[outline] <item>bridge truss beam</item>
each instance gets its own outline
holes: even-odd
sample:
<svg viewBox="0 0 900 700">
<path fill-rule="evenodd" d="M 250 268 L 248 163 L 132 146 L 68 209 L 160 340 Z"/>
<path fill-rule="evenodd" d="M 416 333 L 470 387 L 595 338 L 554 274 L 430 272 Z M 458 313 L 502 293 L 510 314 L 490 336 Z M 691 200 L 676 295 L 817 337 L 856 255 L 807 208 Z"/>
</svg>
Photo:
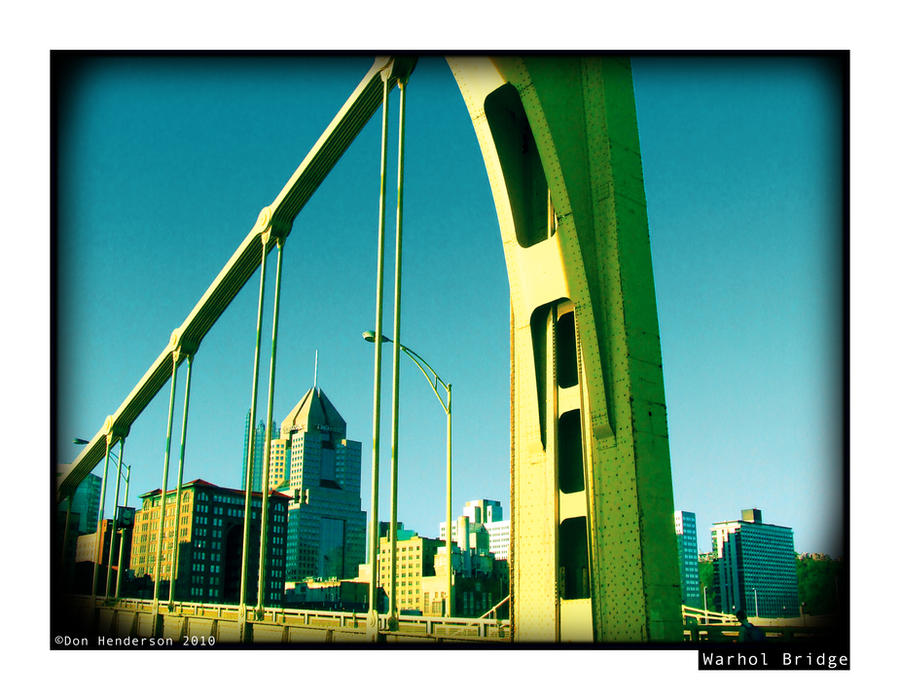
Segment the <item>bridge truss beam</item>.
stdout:
<svg viewBox="0 0 900 700">
<path fill-rule="evenodd" d="M 289 235 L 294 219 L 380 105 L 385 80 L 390 90 L 413 69 L 416 59 L 380 57 L 375 62 L 272 203 L 261 211 L 256 223 L 182 324 L 172 333 L 170 341 L 113 415 L 108 416 L 103 426 L 78 455 L 58 484 L 57 497 L 60 502 L 74 492 L 78 485 L 105 456 L 109 436 L 127 435 L 132 424 L 171 377 L 173 360 L 179 364 L 197 349 L 205 336 L 260 265 L 263 246 L 267 252 Z"/>
</svg>

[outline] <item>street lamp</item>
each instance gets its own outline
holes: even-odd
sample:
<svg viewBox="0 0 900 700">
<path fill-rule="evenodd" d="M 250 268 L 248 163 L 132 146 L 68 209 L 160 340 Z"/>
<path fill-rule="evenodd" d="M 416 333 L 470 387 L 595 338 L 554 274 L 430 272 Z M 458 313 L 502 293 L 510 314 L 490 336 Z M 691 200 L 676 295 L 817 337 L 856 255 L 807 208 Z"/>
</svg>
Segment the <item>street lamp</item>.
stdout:
<svg viewBox="0 0 900 700">
<path fill-rule="evenodd" d="M 705 620 L 704 624 L 708 624 L 708 613 L 707 596 L 707 592 L 708 586 L 704 585 L 703 588 L 704 611 L 705 613 L 704 618 Z"/>
<path fill-rule="evenodd" d="M 452 589 L 453 584 L 452 575 L 452 540 L 451 536 L 452 498 L 452 386 L 441 379 L 433 368 L 416 352 L 398 342 L 398 348 L 410 357 L 423 374 L 431 387 L 447 416 L 446 483 L 446 528 L 445 537 L 447 557 L 447 605 L 444 612 L 447 617 L 452 617 L 453 600 Z M 376 333 L 370 330 L 363 333 L 363 339 L 374 344 L 376 337 Z M 394 587 L 395 569 L 391 567 L 392 591 Z M 391 343 L 391 339 L 382 334 L 381 341 Z M 447 397 L 442 397 L 438 389 L 439 384 L 445 392 Z M 374 576 L 374 570 L 370 575 Z"/>
</svg>

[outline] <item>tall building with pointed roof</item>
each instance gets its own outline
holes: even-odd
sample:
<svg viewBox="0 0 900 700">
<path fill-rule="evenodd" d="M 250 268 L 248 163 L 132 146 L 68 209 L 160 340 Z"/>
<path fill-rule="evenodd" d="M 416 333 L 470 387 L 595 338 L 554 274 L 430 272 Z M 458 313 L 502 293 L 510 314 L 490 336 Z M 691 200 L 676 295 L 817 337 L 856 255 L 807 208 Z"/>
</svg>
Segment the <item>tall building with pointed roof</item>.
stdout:
<svg viewBox="0 0 900 700">
<path fill-rule="evenodd" d="M 346 438 L 346 422 L 321 388 L 314 384 L 281 422 L 280 440 L 285 446 L 286 471 L 280 489 L 292 498 L 288 516 L 286 580 L 298 581 L 308 577 L 327 578 L 350 578 L 356 576 L 358 568 L 365 558 L 366 513 L 362 510 L 360 493 L 361 443 Z"/>
</svg>

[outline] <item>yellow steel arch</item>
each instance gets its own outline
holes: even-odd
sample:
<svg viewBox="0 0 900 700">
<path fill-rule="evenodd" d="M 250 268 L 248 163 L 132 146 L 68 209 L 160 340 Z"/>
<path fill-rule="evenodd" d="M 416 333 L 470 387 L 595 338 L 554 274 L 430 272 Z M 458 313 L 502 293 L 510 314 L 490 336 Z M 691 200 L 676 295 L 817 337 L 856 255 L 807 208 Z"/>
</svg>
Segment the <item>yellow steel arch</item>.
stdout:
<svg viewBox="0 0 900 700">
<path fill-rule="evenodd" d="M 682 636 L 680 594 L 673 521 L 673 502 L 657 315 L 630 64 L 626 57 L 538 57 L 524 58 L 448 57 L 466 103 L 482 150 L 498 214 L 510 284 L 511 338 L 512 628 L 516 641 L 676 641 Z"/>
</svg>

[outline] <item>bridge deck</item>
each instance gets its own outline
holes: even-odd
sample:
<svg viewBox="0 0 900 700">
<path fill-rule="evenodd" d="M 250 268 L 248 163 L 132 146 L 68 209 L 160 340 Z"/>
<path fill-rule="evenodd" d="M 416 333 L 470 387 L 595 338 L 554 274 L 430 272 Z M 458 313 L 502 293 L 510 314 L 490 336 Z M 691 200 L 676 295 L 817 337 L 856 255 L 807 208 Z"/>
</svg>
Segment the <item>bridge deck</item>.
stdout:
<svg viewBox="0 0 900 700">
<path fill-rule="evenodd" d="M 90 596 L 71 596 L 69 600 L 74 620 L 85 633 L 89 631 L 99 636 L 126 637 L 163 637 L 179 639 L 192 636 L 215 639 L 217 643 L 241 643 L 240 606 L 226 604 L 175 602 L 171 608 L 163 601 L 157 608 L 151 600 L 123 599 L 108 603 L 98 598 L 95 605 Z M 351 642 L 370 642 L 365 613 L 281 608 L 265 608 L 261 617 L 257 617 L 252 609 L 248 610 L 246 623 L 251 629 L 249 637 L 255 642 L 284 643 Z M 509 620 L 474 618 L 454 618 L 399 615 L 397 629 L 389 631 L 385 615 L 379 621 L 379 634 L 385 641 L 422 643 L 443 641 L 478 642 L 508 642 L 510 638 Z"/>
<path fill-rule="evenodd" d="M 133 638 L 170 638 L 177 644 L 192 637 L 204 640 L 213 639 L 215 644 L 242 644 L 239 606 L 231 604 L 175 602 L 171 608 L 163 601 L 157 608 L 150 599 L 122 599 L 108 602 L 88 596 L 70 596 L 68 600 L 73 623 L 77 624 L 79 633 L 116 639 Z M 261 617 L 256 617 L 252 609 L 248 609 L 249 640 L 256 643 L 305 644 L 330 643 L 370 643 L 372 639 L 367 628 L 366 613 L 285 608 L 265 608 Z M 388 643 L 509 643 L 511 639 L 510 620 L 485 618 L 453 618 L 401 615 L 396 630 L 388 630 L 386 615 L 379 620 L 379 638 Z M 683 640 L 688 643 L 737 642 L 739 627 L 733 615 L 684 608 Z M 752 620 L 766 633 L 767 641 L 797 641 L 827 636 L 834 619 L 807 617 L 802 620 Z"/>
</svg>

